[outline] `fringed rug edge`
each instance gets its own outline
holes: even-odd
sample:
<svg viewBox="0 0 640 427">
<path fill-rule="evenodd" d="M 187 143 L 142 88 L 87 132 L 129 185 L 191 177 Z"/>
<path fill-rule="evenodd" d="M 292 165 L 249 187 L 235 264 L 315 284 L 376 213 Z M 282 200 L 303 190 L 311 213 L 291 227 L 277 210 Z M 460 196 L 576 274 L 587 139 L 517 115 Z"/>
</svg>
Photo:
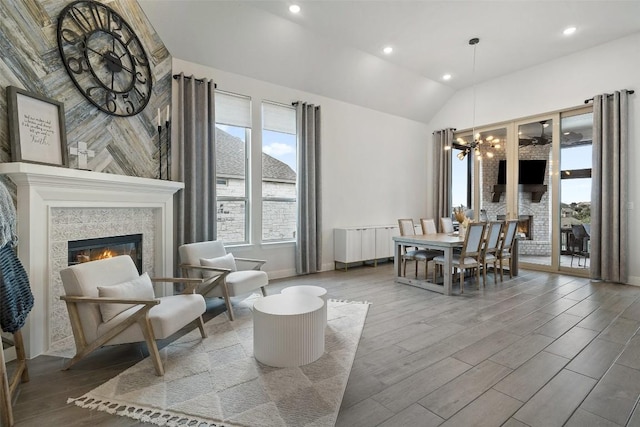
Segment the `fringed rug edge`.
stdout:
<svg viewBox="0 0 640 427">
<path fill-rule="evenodd" d="M 131 418 L 143 422 L 154 424 L 159 426 L 176 427 L 192 426 L 201 427 L 238 427 L 235 425 L 221 422 L 173 411 L 162 410 L 150 407 L 145 407 L 138 405 L 132 405 L 115 399 L 109 400 L 91 397 L 89 392 L 83 396 L 76 398 L 67 398 L 67 404 L 73 403 L 77 406 L 83 408 Z"/>
</svg>

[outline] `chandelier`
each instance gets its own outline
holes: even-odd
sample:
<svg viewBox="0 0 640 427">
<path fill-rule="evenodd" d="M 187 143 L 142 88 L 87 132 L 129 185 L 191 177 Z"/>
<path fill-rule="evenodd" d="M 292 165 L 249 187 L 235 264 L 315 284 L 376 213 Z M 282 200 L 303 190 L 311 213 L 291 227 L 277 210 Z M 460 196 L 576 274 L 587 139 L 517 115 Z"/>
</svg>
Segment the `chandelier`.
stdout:
<svg viewBox="0 0 640 427">
<path fill-rule="evenodd" d="M 482 139 L 480 133 L 476 134 L 475 129 L 476 105 L 476 85 L 475 78 L 476 56 L 476 48 L 480 38 L 473 38 L 469 40 L 469 45 L 474 46 L 473 57 L 473 65 L 472 69 L 473 83 L 473 104 L 472 127 L 471 141 L 467 141 L 461 137 L 456 140 L 456 146 L 461 150 L 457 155 L 458 159 L 464 160 L 467 155 L 473 153 L 480 161 L 484 150 L 484 155 L 489 158 L 493 158 L 494 154 L 492 150 L 501 148 L 500 139 L 488 135 Z M 445 150 L 451 149 L 450 145 L 445 146 Z M 487 147 L 481 150 L 481 145 L 482 146 Z"/>
</svg>

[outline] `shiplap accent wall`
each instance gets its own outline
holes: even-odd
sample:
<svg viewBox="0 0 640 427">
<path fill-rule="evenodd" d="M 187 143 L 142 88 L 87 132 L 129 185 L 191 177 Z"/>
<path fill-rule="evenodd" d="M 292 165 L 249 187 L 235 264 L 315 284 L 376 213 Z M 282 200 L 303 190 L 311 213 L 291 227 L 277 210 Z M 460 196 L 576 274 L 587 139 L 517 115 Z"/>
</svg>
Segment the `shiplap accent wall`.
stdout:
<svg viewBox="0 0 640 427">
<path fill-rule="evenodd" d="M 63 102 L 65 107 L 67 141 L 70 147 L 81 141 L 97 154 L 89 162 L 89 168 L 95 171 L 156 179 L 158 172 L 157 130 L 156 121 L 157 109 L 162 108 L 163 117 L 171 98 L 171 56 L 135 0 L 103 0 L 102 2 L 117 11 L 137 33 L 151 62 L 154 78 L 153 91 L 149 103 L 143 112 L 133 117 L 118 117 L 109 115 L 99 110 L 83 97 L 68 75 L 59 54 L 57 44 L 57 17 L 70 0 L 1 0 L 0 8 L 0 87 L 0 162 L 11 161 L 11 149 L 8 136 L 6 87 L 12 85 Z M 71 165 L 76 164 L 75 159 L 70 158 Z"/>
</svg>

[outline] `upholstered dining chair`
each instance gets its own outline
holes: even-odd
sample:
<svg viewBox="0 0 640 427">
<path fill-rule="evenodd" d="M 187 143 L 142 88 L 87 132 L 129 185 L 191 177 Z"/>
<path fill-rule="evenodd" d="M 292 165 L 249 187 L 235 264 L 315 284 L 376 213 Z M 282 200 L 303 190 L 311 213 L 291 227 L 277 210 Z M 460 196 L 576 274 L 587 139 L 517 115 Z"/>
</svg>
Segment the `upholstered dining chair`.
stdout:
<svg viewBox="0 0 640 427">
<path fill-rule="evenodd" d="M 64 371 L 96 349 L 103 346 L 139 342 L 146 342 L 156 373 L 159 377 L 165 373 L 155 339 L 166 339 L 191 322 L 197 325 L 203 338 L 207 337 L 201 315 L 206 311 L 205 299 L 201 295 L 194 292 L 197 281 L 178 278 L 159 278 L 152 281 L 164 282 L 187 283 L 186 289 L 182 294 L 155 298 L 152 282 L 147 274 L 139 275 L 136 265 L 129 255 L 118 256 L 74 265 L 59 271 L 66 295 L 59 297 L 66 303 L 76 347 L 76 355 L 65 364 Z"/>
<path fill-rule="evenodd" d="M 513 257 L 512 255 L 515 242 L 515 237 L 517 229 L 518 220 L 509 220 L 505 221 L 503 237 L 501 241 L 500 249 L 496 253 L 499 262 L 500 278 L 501 282 L 503 279 L 503 275 L 504 261 L 508 261 L 510 278 L 513 278 Z"/>
<path fill-rule="evenodd" d="M 428 278 L 428 263 L 435 257 L 441 254 L 441 252 L 408 246 L 403 246 L 402 251 L 402 261 L 403 275 L 406 276 L 406 262 L 411 260 L 415 261 L 415 273 L 416 279 L 418 274 L 418 262 L 425 262 L 425 278 Z M 398 220 L 400 235 L 403 236 L 408 236 L 415 235 L 415 228 L 413 219 L 400 219 Z"/>
<path fill-rule="evenodd" d="M 443 233 L 452 233 L 454 232 L 454 228 L 452 219 L 449 217 L 441 217 L 440 220 L 440 232 Z"/>
<path fill-rule="evenodd" d="M 433 218 L 422 218 L 420 219 L 421 223 L 422 233 L 425 234 L 436 234 L 437 232 L 435 221 Z"/>
<path fill-rule="evenodd" d="M 464 290 L 464 273 L 465 269 L 476 268 L 476 281 L 479 287 L 480 281 L 480 271 L 482 248 L 484 239 L 485 227 L 485 223 L 470 223 L 467 229 L 464 242 L 460 254 L 454 253 L 452 260 L 452 267 L 458 270 L 459 274 L 460 288 L 461 295 Z M 443 266 L 445 262 L 445 256 L 438 256 L 433 259 L 436 265 Z M 443 274 L 451 274 L 451 271 L 444 271 Z M 434 283 L 436 278 L 434 269 Z"/>
<path fill-rule="evenodd" d="M 265 286 L 269 285 L 268 274 L 260 269 L 267 261 L 254 259 L 234 257 L 232 253 L 227 253 L 222 241 L 216 240 L 181 245 L 178 249 L 180 264 L 184 276 L 195 279 L 205 279 L 205 284 L 197 290 L 206 297 L 220 297 L 224 298 L 230 321 L 234 320 L 233 308 L 230 297 L 241 295 L 260 289 L 263 296 L 266 296 Z"/>
<path fill-rule="evenodd" d="M 501 239 L 504 225 L 504 221 L 493 221 L 488 223 L 485 239 L 484 247 L 482 253 L 481 261 L 483 273 L 483 282 L 486 287 L 486 271 L 489 264 L 493 264 L 494 284 L 497 284 L 497 266 L 498 260 L 497 253 L 500 249 L 501 243 Z"/>
</svg>

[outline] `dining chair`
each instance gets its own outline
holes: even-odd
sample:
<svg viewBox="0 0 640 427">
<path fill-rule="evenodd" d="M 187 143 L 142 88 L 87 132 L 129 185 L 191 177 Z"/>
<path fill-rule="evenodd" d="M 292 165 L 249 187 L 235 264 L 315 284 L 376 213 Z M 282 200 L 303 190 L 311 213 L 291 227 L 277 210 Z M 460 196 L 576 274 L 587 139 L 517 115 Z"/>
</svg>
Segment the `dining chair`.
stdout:
<svg viewBox="0 0 640 427">
<path fill-rule="evenodd" d="M 433 218 L 425 219 L 427 218 L 422 218 L 420 219 L 422 231 L 423 234 L 437 234 L 437 230 L 436 226 L 435 221 Z"/>
<path fill-rule="evenodd" d="M 501 241 L 500 249 L 496 253 L 499 261 L 500 277 L 501 281 L 503 281 L 503 275 L 504 261 L 508 260 L 510 278 L 513 278 L 513 259 L 512 254 L 515 241 L 515 237 L 517 229 L 518 220 L 505 220 L 503 238 Z"/>
<path fill-rule="evenodd" d="M 453 223 L 451 218 L 449 217 L 441 217 L 440 220 L 440 232 L 443 233 L 453 233 L 454 231 Z"/>
<path fill-rule="evenodd" d="M 467 269 L 476 268 L 476 281 L 479 287 L 480 281 L 480 270 L 482 249 L 482 245 L 484 240 L 485 228 L 485 223 L 470 223 L 467 229 L 464 242 L 460 254 L 454 253 L 451 260 L 452 266 L 459 272 L 460 290 L 461 295 L 464 290 L 464 271 Z M 436 266 L 443 266 L 445 261 L 445 256 L 438 256 L 433 259 Z M 443 274 L 453 274 L 449 270 Z M 436 278 L 434 269 L 434 283 Z"/>
<path fill-rule="evenodd" d="M 422 261 L 425 262 L 425 278 L 428 278 L 428 262 L 437 256 L 442 254 L 441 252 L 409 246 L 403 246 L 402 251 L 402 260 L 403 276 L 406 276 L 406 262 L 411 260 L 415 261 L 415 273 L 416 279 L 418 272 L 418 263 Z M 413 219 L 400 219 L 398 220 L 400 235 L 403 236 L 408 236 L 415 235 L 415 229 Z"/>
<path fill-rule="evenodd" d="M 488 223 L 482 255 L 481 261 L 483 273 L 483 283 L 486 287 L 486 272 L 488 264 L 493 264 L 494 284 L 497 284 L 497 266 L 498 258 L 497 253 L 500 249 L 502 233 L 504 225 L 504 221 L 493 221 Z"/>
</svg>

